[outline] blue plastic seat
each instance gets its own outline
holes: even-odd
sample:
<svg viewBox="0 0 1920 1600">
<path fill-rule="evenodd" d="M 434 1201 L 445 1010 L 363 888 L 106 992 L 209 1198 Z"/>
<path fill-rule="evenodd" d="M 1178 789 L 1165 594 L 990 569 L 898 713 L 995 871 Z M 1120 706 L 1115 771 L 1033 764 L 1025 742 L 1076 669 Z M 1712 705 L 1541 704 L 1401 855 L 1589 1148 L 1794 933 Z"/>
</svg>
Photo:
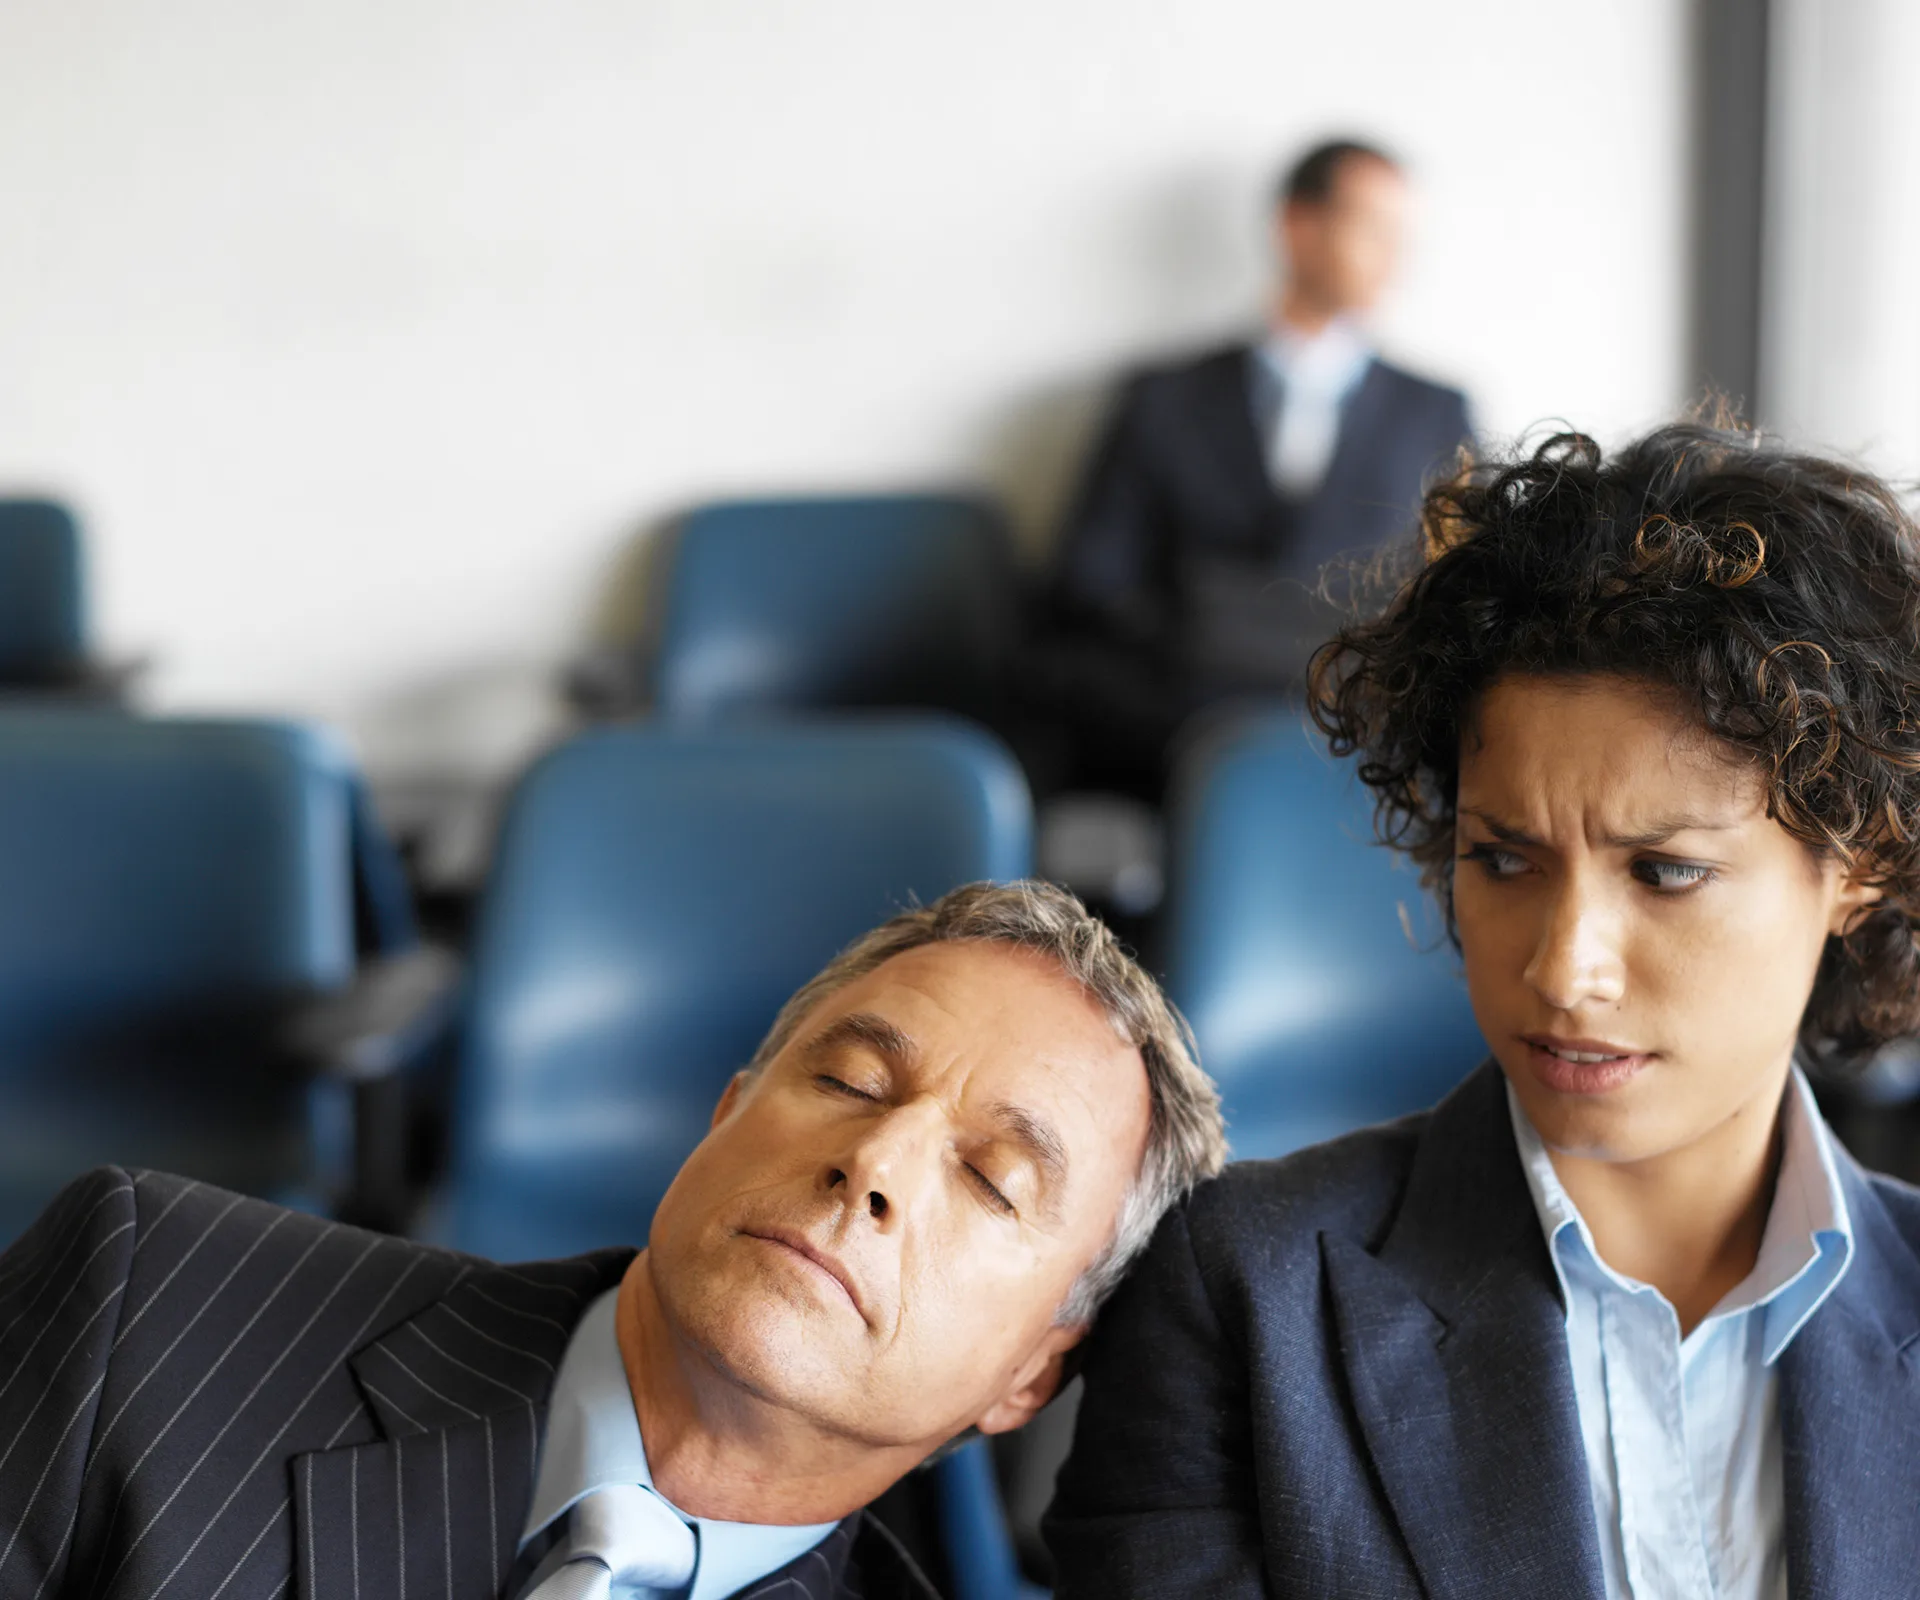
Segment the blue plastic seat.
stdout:
<svg viewBox="0 0 1920 1600">
<path fill-rule="evenodd" d="M 75 520 L 68 508 L 48 499 L 0 499 L 0 685 L 36 687 L 59 682 L 83 667 L 87 648 L 81 540 Z"/>
<path fill-rule="evenodd" d="M 452 1239 L 462 1247 L 502 1259 L 540 1257 L 644 1239 L 654 1206 L 684 1157 L 701 1138 L 728 1077 L 746 1063 L 781 1003 L 848 941 L 901 908 L 969 881 L 1024 875 L 1031 853 L 1031 803 L 1013 760 L 986 734 L 960 724 L 886 721 L 703 730 L 621 725 L 586 733 L 541 761 L 513 797 L 482 911 L 463 1032 L 450 1195 Z"/>
<path fill-rule="evenodd" d="M 282 1049 L 288 1020 L 302 1001 L 344 988 L 357 969 L 356 895 L 367 864 L 390 891 L 394 863 L 374 837 L 357 776 L 330 739 L 310 728 L 277 722 L 139 719 L 109 710 L 0 711 L 0 1240 L 11 1238 L 65 1180 L 104 1160 L 162 1167 L 268 1197 L 315 1205 L 344 1180 L 350 1141 L 345 1098 L 327 1099 Z M 367 903 L 361 918 L 391 950 L 412 940 L 410 912 Z"/>
<path fill-rule="evenodd" d="M 1192 750 L 1176 781 L 1173 805 L 1174 894 L 1168 948 L 1169 988 L 1194 1028 L 1202 1061 L 1221 1087 L 1236 1158 L 1272 1156 L 1430 1105 L 1484 1058 L 1486 1051 L 1440 918 L 1413 871 L 1374 841 L 1371 799 L 1346 762 L 1336 762 L 1299 712 L 1283 712 L 1223 732 Z"/>
<path fill-rule="evenodd" d="M 991 708 L 1013 619 L 1013 566 L 1010 542 L 1001 516 L 984 502 L 952 496 L 906 495 L 747 501 L 709 505 L 686 515 L 678 528 L 667 579 L 660 643 L 652 674 L 653 705 L 661 716 L 690 722 L 757 713 L 857 707 L 935 708 L 984 716 Z"/>
</svg>

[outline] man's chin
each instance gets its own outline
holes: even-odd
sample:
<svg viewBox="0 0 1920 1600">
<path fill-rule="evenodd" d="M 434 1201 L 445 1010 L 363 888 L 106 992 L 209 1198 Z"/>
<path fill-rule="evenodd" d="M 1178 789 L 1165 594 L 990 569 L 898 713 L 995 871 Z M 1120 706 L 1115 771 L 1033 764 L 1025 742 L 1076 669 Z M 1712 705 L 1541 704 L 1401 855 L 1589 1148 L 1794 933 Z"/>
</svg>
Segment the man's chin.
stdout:
<svg viewBox="0 0 1920 1600">
<path fill-rule="evenodd" d="M 683 1329 L 730 1380 L 765 1400 L 786 1403 L 811 1396 L 816 1402 L 860 1385 L 864 1338 L 856 1339 L 816 1305 L 796 1304 L 776 1294 L 766 1294 L 745 1305 L 738 1298 L 708 1306 L 683 1322 Z"/>
</svg>

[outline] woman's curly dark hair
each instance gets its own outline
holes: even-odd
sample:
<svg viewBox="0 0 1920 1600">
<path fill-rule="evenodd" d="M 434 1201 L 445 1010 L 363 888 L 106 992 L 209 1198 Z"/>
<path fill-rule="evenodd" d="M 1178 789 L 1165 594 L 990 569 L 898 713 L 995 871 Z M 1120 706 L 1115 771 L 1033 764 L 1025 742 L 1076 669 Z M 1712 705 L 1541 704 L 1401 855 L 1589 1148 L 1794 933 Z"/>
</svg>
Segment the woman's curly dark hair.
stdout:
<svg viewBox="0 0 1920 1600">
<path fill-rule="evenodd" d="M 1525 457 L 1472 464 L 1425 497 L 1419 567 L 1375 618 L 1350 624 L 1316 654 L 1309 678 L 1310 712 L 1339 755 L 1358 754 L 1360 778 L 1374 790 L 1379 836 L 1417 861 L 1454 931 L 1451 883 L 1460 739 L 1482 693 L 1503 674 L 1621 674 L 1674 691 L 1713 735 L 1753 757 L 1768 786 L 1769 813 L 1814 851 L 1840 858 L 1881 886 L 1885 895 L 1843 937 L 1828 940 L 1801 1033 L 1819 1055 L 1849 1057 L 1920 1027 L 1920 532 L 1888 485 L 1849 464 L 1798 453 L 1738 428 L 1690 422 L 1662 428 L 1608 457 L 1584 434 L 1558 433 Z"/>
</svg>

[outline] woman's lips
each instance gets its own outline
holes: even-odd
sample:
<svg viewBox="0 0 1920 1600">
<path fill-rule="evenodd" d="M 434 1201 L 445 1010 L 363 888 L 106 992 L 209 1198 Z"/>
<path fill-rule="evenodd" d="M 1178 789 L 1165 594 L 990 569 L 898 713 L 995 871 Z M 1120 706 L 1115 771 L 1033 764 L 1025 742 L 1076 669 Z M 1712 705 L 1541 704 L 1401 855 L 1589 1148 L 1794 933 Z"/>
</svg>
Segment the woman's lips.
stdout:
<svg viewBox="0 0 1920 1600">
<path fill-rule="evenodd" d="M 1523 1041 L 1528 1050 L 1529 1066 L 1535 1077 L 1547 1088 L 1558 1093 L 1577 1095 L 1598 1095 L 1613 1091 L 1633 1079 L 1655 1059 L 1654 1055 L 1622 1045 L 1585 1039 L 1564 1040 L 1547 1036 L 1527 1036 Z"/>
</svg>

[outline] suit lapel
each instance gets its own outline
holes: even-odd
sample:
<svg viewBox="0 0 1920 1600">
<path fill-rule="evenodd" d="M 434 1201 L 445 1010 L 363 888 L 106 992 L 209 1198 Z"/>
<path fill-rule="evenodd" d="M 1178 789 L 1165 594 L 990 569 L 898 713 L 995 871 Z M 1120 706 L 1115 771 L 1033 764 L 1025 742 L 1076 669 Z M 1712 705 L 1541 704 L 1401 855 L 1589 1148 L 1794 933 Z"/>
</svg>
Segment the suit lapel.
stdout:
<svg viewBox="0 0 1920 1600">
<path fill-rule="evenodd" d="M 1367 467 L 1376 460 L 1379 441 L 1389 435 L 1388 417 L 1393 409 L 1394 387 L 1392 373 L 1378 359 L 1372 360 L 1341 412 L 1335 448 L 1320 486 L 1301 507 L 1295 547 L 1317 565 L 1351 548 L 1354 507 L 1384 497 L 1385 491 Z M 1411 519 L 1413 507 L 1402 508 Z"/>
<path fill-rule="evenodd" d="M 1855 1236 L 1855 1257 L 1831 1297 L 1797 1334 L 1781 1359 L 1780 1399 L 1789 1590 L 1795 1600 L 1840 1600 L 1845 1597 L 1906 1592 L 1913 1583 L 1913 1510 L 1920 1500 L 1920 1265 L 1859 1168 L 1842 1156 L 1842 1183 Z"/>
<path fill-rule="evenodd" d="M 1501 1077 L 1486 1065 L 1443 1102 L 1425 1129 L 1398 1219 L 1377 1254 L 1327 1235 L 1322 1247 L 1343 1363 L 1364 1438 L 1424 1588 L 1432 1598 L 1540 1594 L 1599 1600 L 1602 1590 L 1598 1549 L 1560 1305 L 1544 1243 L 1514 1148 Z"/>
<path fill-rule="evenodd" d="M 1266 465 L 1265 445 L 1256 431 L 1252 397 L 1253 369 L 1259 355 L 1250 347 L 1237 346 L 1214 357 L 1196 374 L 1192 406 L 1186 418 L 1192 451 L 1215 464 L 1205 480 L 1234 499 L 1239 519 L 1251 525 L 1267 526 L 1287 510 L 1272 489 Z"/>
<path fill-rule="evenodd" d="M 616 1284 L 633 1252 L 613 1251 L 514 1269 L 479 1267 L 444 1297 L 348 1358 L 379 1438 L 299 1456 L 293 1464 L 297 1591 L 302 1600 L 404 1600 L 407 1595 L 447 1600 L 494 1600 L 511 1564 L 532 1492 L 542 1425 L 555 1371 L 579 1316 L 596 1296 Z"/>
</svg>

